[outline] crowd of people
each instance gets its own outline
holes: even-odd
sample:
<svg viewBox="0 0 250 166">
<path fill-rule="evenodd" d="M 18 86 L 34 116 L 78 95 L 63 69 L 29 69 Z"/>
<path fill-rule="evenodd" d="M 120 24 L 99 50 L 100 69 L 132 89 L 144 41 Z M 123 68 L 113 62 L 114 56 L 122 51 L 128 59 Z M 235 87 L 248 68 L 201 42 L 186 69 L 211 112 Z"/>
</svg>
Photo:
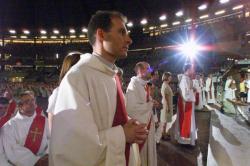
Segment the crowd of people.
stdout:
<svg viewBox="0 0 250 166">
<path fill-rule="evenodd" d="M 184 64 L 183 73 L 178 75 L 177 90 L 173 90 L 172 83 L 173 75 L 166 71 L 160 76 L 157 70 L 153 70 L 148 62 L 143 61 L 137 62 L 134 68 L 135 75 L 130 80 L 128 86 L 123 85 L 122 70 L 115 65 L 116 60 L 120 58 L 126 58 L 129 46 L 132 42 L 125 25 L 126 19 L 120 12 L 100 11 L 91 17 L 88 27 L 88 37 L 94 53 L 72 53 L 66 56 L 63 63 L 58 83 L 52 83 L 48 85 L 41 83 L 32 83 L 28 84 L 16 83 L 4 84 L 0 87 L 2 94 L 0 98 L 0 165 L 33 166 L 59 165 L 66 166 L 98 165 L 115 166 L 140 166 L 157 166 L 157 153 L 156 148 L 161 139 L 167 140 L 173 137 L 178 143 L 195 146 L 197 138 L 197 130 L 195 122 L 195 110 L 202 110 L 206 104 L 212 104 L 216 103 L 214 84 L 211 73 L 205 81 L 204 75 L 197 73 L 194 78 L 194 70 L 191 64 Z M 37 96 L 48 97 L 48 119 L 36 101 Z M 174 125 L 174 137 L 169 133 Z M 175 105 L 174 96 L 178 96 L 178 100 Z"/>
</svg>

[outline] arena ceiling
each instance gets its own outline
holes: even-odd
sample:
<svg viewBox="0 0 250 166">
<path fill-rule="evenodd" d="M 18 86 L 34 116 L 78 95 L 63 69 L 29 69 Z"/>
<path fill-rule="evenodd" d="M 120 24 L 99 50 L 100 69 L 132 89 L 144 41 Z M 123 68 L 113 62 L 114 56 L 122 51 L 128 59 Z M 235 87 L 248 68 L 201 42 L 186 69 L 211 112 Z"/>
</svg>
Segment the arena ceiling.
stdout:
<svg viewBox="0 0 250 166">
<path fill-rule="evenodd" d="M 90 16 L 98 10 L 116 10 L 120 11 L 125 14 L 128 18 L 136 21 L 141 19 L 145 17 L 148 18 L 158 18 L 161 14 L 166 13 L 170 17 L 177 11 L 184 8 L 190 10 L 204 3 L 211 4 L 218 3 L 219 0 L 0 0 L 0 29 L 13 28 L 26 28 L 30 29 L 49 28 L 59 28 L 75 26 L 78 27 L 82 26 L 86 26 L 90 18 Z"/>
</svg>

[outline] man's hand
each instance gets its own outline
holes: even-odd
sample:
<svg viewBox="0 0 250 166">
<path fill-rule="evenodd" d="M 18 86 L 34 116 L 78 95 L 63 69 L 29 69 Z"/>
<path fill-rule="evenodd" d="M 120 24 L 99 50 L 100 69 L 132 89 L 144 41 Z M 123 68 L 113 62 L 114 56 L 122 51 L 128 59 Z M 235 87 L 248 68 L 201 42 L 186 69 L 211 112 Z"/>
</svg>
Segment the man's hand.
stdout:
<svg viewBox="0 0 250 166">
<path fill-rule="evenodd" d="M 134 119 L 130 119 L 123 127 L 126 139 L 126 142 L 129 143 L 136 143 L 140 144 L 144 142 L 147 138 L 148 134 L 148 131 L 146 127 L 146 124 L 141 124 L 137 121 Z"/>
<path fill-rule="evenodd" d="M 46 154 L 46 155 L 39 159 L 35 165 L 36 166 L 49 166 L 48 159 L 48 154 Z"/>
</svg>

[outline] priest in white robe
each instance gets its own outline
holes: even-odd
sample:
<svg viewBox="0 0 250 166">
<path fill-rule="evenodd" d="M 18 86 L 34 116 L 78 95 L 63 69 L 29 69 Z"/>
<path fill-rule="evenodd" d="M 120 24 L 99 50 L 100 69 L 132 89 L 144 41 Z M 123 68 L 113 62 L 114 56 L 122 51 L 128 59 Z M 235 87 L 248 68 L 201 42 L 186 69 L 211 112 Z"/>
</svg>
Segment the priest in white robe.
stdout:
<svg viewBox="0 0 250 166">
<path fill-rule="evenodd" d="M 150 88 L 147 84 L 151 76 L 150 73 L 150 67 L 148 63 L 144 62 L 138 62 L 135 67 L 135 71 L 137 75 L 137 76 L 132 77 L 130 82 L 127 88 L 126 95 L 126 102 L 127 100 L 126 106 L 129 116 L 138 120 L 139 122 L 147 124 L 149 132 L 148 138 L 147 139 L 143 145 L 141 145 L 140 154 L 141 158 L 142 166 L 156 166 L 157 164 L 156 142 L 155 137 L 155 127 L 153 117 L 153 100 L 150 95 Z"/>
<path fill-rule="evenodd" d="M 202 87 L 201 83 L 200 76 L 201 75 L 197 74 L 195 79 L 193 81 L 193 85 L 195 89 L 195 109 L 197 110 L 201 110 L 203 109 L 203 105 L 202 92 Z"/>
<path fill-rule="evenodd" d="M 217 101 L 215 101 L 214 83 L 213 81 L 212 74 L 209 74 L 207 79 L 206 81 L 206 85 L 207 99 L 207 103 L 209 104 L 213 104 Z"/>
<path fill-rule="evenodd" d="M 125 109 L 124 98 L 118 76 L 116 76 L 117 68 L 114 64 L 117 58 L 126 58 L 129 45 L 132 43 L 126 28 L 124 16 L 117 12 L 103 11 L 99 11 L 93 15 L 88 26 L 88 35 L 89 41 L 93 48 L 93 54 L 84 54 L 78 62 L 66 74 L 60 84 L 52 124 L 52 132 L 50 148 L 50 157 L 49 162 L 50 166 L 95 166 L 123 166 L 127 165 L 132 166 L 140 166 L 140 159 L 137 145 L 131 143 L 139 143 L 145 140 L 147 135 L 146 125 L 140 124 L 133 119 L 129 120 Z M 117 120 L 116 114 L 120 109 L 118 108 L 122 108 L 123 114 L 121 121 Z M 119 122 L 118 125 L 114 125 L 115 120 Z M 130 153 L 126 153 L 128 148 Z"/>
<path fill-rule="evenodd" d="M 179 92 L 177 108 L 177 117 L 175 125 L 175 138 L 179 144 L 189 144 L 194 146 L 195 145 L 195 141 L 197 138 L 197 132 L 195 120 L 194 104 L 195 100 L 195 90 L 192 84 L 192 82 L 191 77 L 193 72 L 192 67 L 189 63 L 184 66 L 184 73 L 179 81 Z"/>
<path fill-rule="evenodd" d="M 35 119 L 37 115 L 36 109 L 37 105 L 36 105 L 34 97 L 31 92 L 26 92 L 21 95 L 18 105 L 18 111 L 16 115 L 11 119 L 7 123 L 3 128 L 3 134 L 2 136 L 5 154 L 9 161 L 11 163 L 17 166 L 33 166 L 39 163 L 46 166 L 48 165 L 48 154 L 49 136 L 50 138 L 47 118 L 42 115 L 45 119 L 44 124 L 44 128 L 43 132 L 37 131 L 39 130 L 30 131 L 31 126 Z M 42 141 L 38 143 L 37 147 L 38 149 L 35 155 L 30 149 L 25 146 L 30 132 L 33 136 L 32 141 L 36 141 L 40 136 Z"/>
</svg>

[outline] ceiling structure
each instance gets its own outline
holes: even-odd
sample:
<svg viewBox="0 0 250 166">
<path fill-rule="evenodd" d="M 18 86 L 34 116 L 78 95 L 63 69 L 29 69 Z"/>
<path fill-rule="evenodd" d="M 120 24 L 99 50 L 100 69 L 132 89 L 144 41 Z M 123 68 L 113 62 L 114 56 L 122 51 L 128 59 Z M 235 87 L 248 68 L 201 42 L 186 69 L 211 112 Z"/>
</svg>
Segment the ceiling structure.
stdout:
<svg viewBox="0 0 250 166">
<path fill-rule="evenodd" d="M 190 7 L 190 5 L 195 4 L 195 6 L 199 5 L 205 2 L 211 4 L 215 3 L 216 0 L 148 0 L 126 0 L 128 1 L 120 0 L 53 0 L 29 0 L 1 0 L 0 9 L 0 22 L 2 28 L 29 28 L 33 29 L 40 28 L 48 28 L 78 26 L 86 26 L 89 20 L 91 15 L 95 13 L 98 10 L 116 10 L 120 11 L 126 15 L 130 19 L 140 19 L 144 17 L 157 17 L 164 13 L 170 14 L 185 7 Z"/>
</svg>

